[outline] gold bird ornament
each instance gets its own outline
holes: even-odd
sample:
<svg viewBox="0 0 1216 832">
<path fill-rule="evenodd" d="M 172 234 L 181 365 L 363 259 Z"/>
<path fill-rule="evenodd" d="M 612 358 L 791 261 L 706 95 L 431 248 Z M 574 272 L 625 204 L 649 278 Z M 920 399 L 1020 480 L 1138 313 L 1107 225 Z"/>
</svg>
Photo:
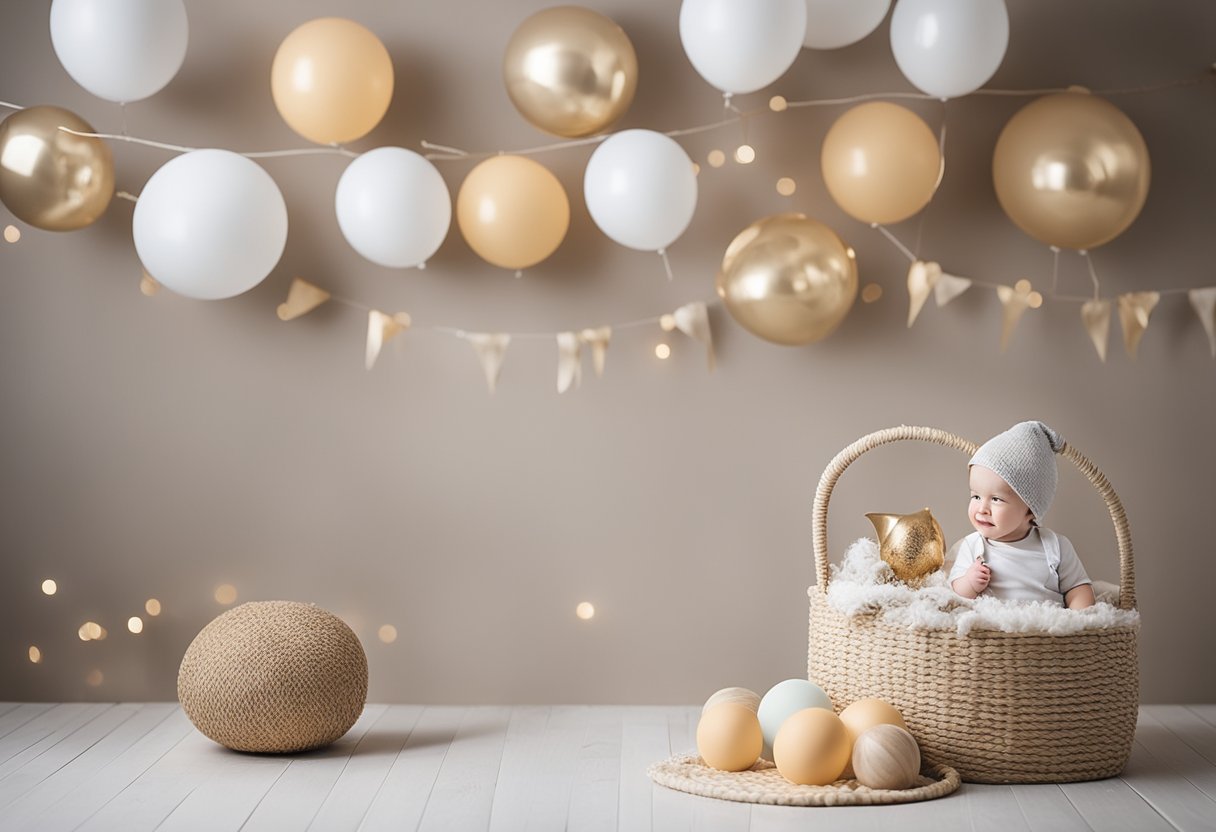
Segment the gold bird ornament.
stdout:
<svg viewBox="0 0 1216 832">
<path fill-rule="evenodd" d="M 881 559 L 890 565 L 897 578 L 907 583 L 912 583 L 941 568 L 944 563 L 945 545 L 943 533 L 940 526 L 929 510 L 925 509 L 908 515 L 876 513 L 869 513 L 865 515 L 873 523 L 879 542 Z"/>
</svg>

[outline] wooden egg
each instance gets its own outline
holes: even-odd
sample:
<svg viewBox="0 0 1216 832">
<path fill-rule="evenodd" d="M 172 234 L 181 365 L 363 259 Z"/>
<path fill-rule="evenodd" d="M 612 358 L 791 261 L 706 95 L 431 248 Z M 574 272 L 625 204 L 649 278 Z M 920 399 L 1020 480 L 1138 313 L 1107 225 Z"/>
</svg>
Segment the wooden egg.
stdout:
<svg viewBox="0 0 1216 832">
<path fill-rule="evenodd" d="M 774 761 L 780 774 L 795 784 L 824 786 L 837 781 L 849 760 L 850 746 L 848 734 L 844 724 L 834 712 L 821 708 L 808 708 L 799 711 L 787 718 L 778 731 L 773 746 Z"/>
<path fill-rule="evenodd" d="M 863 733 L 876 725 L 885 724 L 895 725 L 907 730 L 907 726 L 900 712 L 890 704 L 880 699 L 870 698 L 853 702 L 840 713 L 840 717 L 848 731 L 851 745 Z M 846 766 L 844 777 L 851 777 L 855 774 L 851 762 Z"/>
<path fill-rule="evenodd" d="M 755 712 L 744 705 L 733 702 L 722 702 L 704 710 L 697 727 L 696 738 L 698 751 L 706 764 L 713 768 L 724 771 L 742 771 L 748 769 L 756 763 L 763 745 L 763 739 L 759 721 Z"/>
<path fill-rule="evenodd" d="M 726 702 L 730 702 L 748 707 L 753 713 L 757 711 L 761 698 L 759 694 L 749 689 L 741 687 L 728 687 L 715 692 L 704 704 L 702 714 L 714 705 Z"/>
<path fill-rule="evenodd" d="M 917 741 L 910 732 L 898 726 L 887 724 L 879 724 L 859 735 L 853 746 L 852 765 L 858 782 L 873 789 L 904 789 L 913 785 L 920 771 L 921 757 Z"/>
</svg>

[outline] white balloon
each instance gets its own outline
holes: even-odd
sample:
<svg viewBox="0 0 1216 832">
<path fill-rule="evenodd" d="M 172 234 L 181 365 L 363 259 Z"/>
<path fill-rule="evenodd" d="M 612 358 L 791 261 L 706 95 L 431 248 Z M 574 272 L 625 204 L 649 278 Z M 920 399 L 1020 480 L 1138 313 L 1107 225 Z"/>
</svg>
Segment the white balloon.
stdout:
<svg viewBox="0 0 1216 832">
<path fill-rule="evenodd" d="M 990 79 L 1002 62 L 1008 45 L 1009 27 L 1008 14 L 1004 0 L 898 0 L 892 15 L 890 34 L 893 53 L 899 68 L 911 83 L 925 92 L 943 99 L 964 95 L 976 90 Z"/>
<path fill-rule="evenodd" d="M 452 210 L 450 193 L 442 177 L 433 164 L 415 152 L 400 147 L 382 147 L 364 153 L 351 162 L 340 178 L 336 189 L 335 204 L 338 223 L 345 238 L 360 255 L 377 264 L 392 268 L 414 267 L 424 263 L 441 245 L 449 230 Z"/>
<path fill-rule="evenodd" d="M 596 225 L 609 237 L 620 244 L 639 250 L 654 251 L 665 249 L 681 235 L 691 222 L 697 203 L 697 183 L 692 161 L 678 143 L 663 134 L 643 129 L 633 129 L 616 133 L 601 143 L 589 159 L 584 175 L 584 195 L 589 212 Z"/>
<path fill-rule="evenodd" d="M 131 102 L 146 98 L 162 89 L 178 72 L 186 54 L 188 35 L 187 15 L 182 0 L 53 0 L 50 13 L 50 32 L 54 50 L 64 68 L 77 83 L 96 96 L 115 102 Z"/>
<path fill-rule="evenodd" d="M 891 0 L 805 0 L 807 12 L 807 22 L 803 45 L 808 48 L 819 49 L 834 49 L 856 43 L 874 31 L 883 20 L 890 6 Z"/>
<path fill-rule="evenodd" d="M 280 259 L 285 246 L 288 225 L 286 205 L 279 188 L 267 172 L 251 160 L 227 150 L 202 149 L 180 155 L 159 168 L 147 182 L 135 205 L 132 228 L 136 252 L 149 274 L 172 291 L 193 298 L 210 300 L 232 297 L 253 288 L 269 275 Z"/>
<path fill-rule="evenodd" d="M 682 0 L 679 19 L 679 32 L 684 49 L 695 69 L 711 84 L 721 90 L 732 94 L 753 92 L 770 84 L 786 72 L 799 54 L 806 29 L 806 7 L 803 0 Z"/>
</svg>

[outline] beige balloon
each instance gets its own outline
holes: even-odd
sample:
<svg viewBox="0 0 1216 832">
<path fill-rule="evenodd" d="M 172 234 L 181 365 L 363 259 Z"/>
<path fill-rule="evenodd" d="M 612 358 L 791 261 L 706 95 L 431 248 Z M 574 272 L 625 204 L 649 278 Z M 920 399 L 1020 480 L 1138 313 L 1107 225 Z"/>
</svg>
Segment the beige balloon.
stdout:
<svg viewBox="0 0 1216 832">
<path fill-rule="evenodd" d="M 340 18 L 320 18 L 302 24 L 284 39 L 274 58 L 271 74 L 272 97 L 279 113 L 292 129 L 304 137 L 321 144 L 341 143 L 355 140 L 369 133 L 383 118 L 391 101 L 394 85 L 393 67 L 388 51 L 373 33 L 358 23 Z"/>
<path fill-rule="evenodd" d="M 523 21 L 510 38 L 503 61 L 504 82 L 511 101 L 523 116 L 538 128 L 563 137 L 581 137 L 601 131 L 621 117 L 631 104 L 637 87 L 638 69 L 636 53 L 627 35 L 614 21 L 597 12 L 579 6 L 558 6 L 540 11 Z"/>
<path fill-rule="evenodd" d="M 1068 92 L 1044 96 L 1025 106 L 1013 116 L 999 135 L 993 158 L 994 185 L 999 202 L 1010 219 L 1027 234 L 1051 246 L 1083 250 L 1093 249 L 1117 237 L 1136 219 L 1146 199 L 1150 182 L 1150 159 L 1145 141 L 1132 121 L 1110 102 L 1085 92 Z"/>
<path fill-rule="evenodd" d="M 886 102 L 869 102 L 854 107 L 840 116 L 827 133 L 821 149 L 821 170 L 830 195 L 845 212 L 862 222 L 884 224 L 897 223 L 919 212 L 932 199 L 944 169 L 938 141 L 926 123 L 917 115 L 904 107 Z"/>
<path fill-rule="evenodd" d="M 75 230 L 90 225 L 103 215 L 115 191 L 115 177 L 111 151 L 103 139 L 74 135 L 58 128 L 63 127 L 83 133 L 95 133 L 92 126 L 70 111 L 52 106 L 36 106 L 15 112 L 0 124 L 0 201 L 21 220 L 38 228 L 55 231 Z"/>
<path fill-rule="evenodd" d="M 559 180 L 541 164 L 521 156 L 503 155 L 489 158 L 476 166 L 465 179 L 458 194 L 456 209 L 457 222 L 465 239 L 477 254 L 490 263 L 509 269 L 523 269 L 542 261 L 552 254 L 563 240 L 569 225 L 570 210 L 567 196 Z"/>
<path fill-rule="evenodd" d="M 759 337 L 782 345 L 801 345 L 820 340 L 832 332 L 846 316 L 856 298 L 858 282 L 855 252 L 830 228 L 799 213 L 785 213 L 759 219 L 734 238 L 728 248 L 716 281 L 717 291 L 731 316 L 743 327 Z"/>
</svg>

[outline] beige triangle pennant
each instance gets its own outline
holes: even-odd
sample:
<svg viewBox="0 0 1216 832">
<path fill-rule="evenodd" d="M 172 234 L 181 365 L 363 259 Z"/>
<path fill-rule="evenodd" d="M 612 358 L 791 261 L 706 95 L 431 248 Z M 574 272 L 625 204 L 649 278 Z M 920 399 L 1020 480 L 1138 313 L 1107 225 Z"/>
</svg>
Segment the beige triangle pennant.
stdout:
<svg viewBox="0 0 1216 832">
<path fill-rule="evenodd" d="M 367 338 L 365 366 L 370 371 L 374 365 L 384 344 L 409 327 L 411 323 L 410 316 L 402 311 L 391 316 L 376 310 L 370 310 Z"/>
<path fill-rule="evenodd" d="M 1102 361 L 1106 362 L 1111 316 L 1111 302 L 1107 300 L 1090 300 L 1083 304 L 1081 310 L 1081 316 L 1083 324 L 1091 339 Z"/>
<path fill-rule="evenodd" d="M 606 359 L 606 352 L 612 336 L 612 329 L 609 325 L 600 327 L 584 329 L 579 334 L 579 339 L 581 343 L 589 345 L 592 351 L 594 369 L 597 377 L 602 377 L 604 371 Z"/>
<path fill-rule="evenodd" d="M 1120 322 L 1123 330 L 1125 349 L 1129 357 L 1136 359 L 1140 341 L 1148 325 L 1151 313 L 1159 301 L 1160 292 L 1135 292 L 1123 294 L 1118 296 Z"/>
<path fill-rule="evenodd" d="M 1012 287 L 1001 285 L 996 287 L 998 295 L 1004 307 L 1003 314 L 1001 342 L 1001 352 L 1005 351 L 1012 336 L 1013 332 L 1025 311 L 1030 307 L 1029 293 L 1019 292 Z"/>
<path fill-rule="evenodd" d="M 329 292 L 303 279 L 296 277 L 292 282 L 286 301 L 277 307 L 277 314 L 280 320 L 287 321 L 303 316 L 329 300 L 331 296 Z"/>
<path fill-rule="evenodd" d="M 716 360 L 707 308 L 705 303 L 697 301 L 686 304 L 676 309 L 672 315 L 673 323 L 683 333 L 706 346 L 709 372 L 714 371 L 716 364 Z"/>
<path fill-rule="evenodd" d="M 935 300 L 938 307 L 942 307 L 969 289 L 972 285 L 972 280 L 966 278 L 943 273 L 934 287 Z"/>
<path fill-rule="evenodd" d="M 153 296 L 160 290 L 160 284 L 148 273 L 144 271 L 141 278 L 140 285 L 140 290 L 143 295 L 149 297 Z"/>
<path fill-rule="evenodd" d="M 558 332 L 556 336 L 559 352 L 557 387 L 559 394 L 564 393 L 573 387 L 577 388 L 581 380 L 581 356 L 580 341 L 578 335 L 573 332 Z"/>
<path fill-rule="evenodd" d="M 1209 339 L 1212 357 L 1216 360 L 1216 287 L 1206 287 L 1188 291 L 1188 297 L 1191 304 L 1201 321 Z"/>
<path fill-rule="evenodd" d="M 505 353 L 510 342 L 511 336 L 505 333 L 467 333 L 463 336 L 472 346 L 481 364 L 491 394 L 495 393 L 497 381 L 505 358 Z"/>
<path fill-rule="evenodd" d="M 917 261 L 911 264 L 907 277 L 907 286 L 910 298 L 910 302 L 907 326 L 910 328 L 920 313 L 930 293 L 941 278 L 942 274 L 940 265 L 935 262 Z"/>
</svg>

